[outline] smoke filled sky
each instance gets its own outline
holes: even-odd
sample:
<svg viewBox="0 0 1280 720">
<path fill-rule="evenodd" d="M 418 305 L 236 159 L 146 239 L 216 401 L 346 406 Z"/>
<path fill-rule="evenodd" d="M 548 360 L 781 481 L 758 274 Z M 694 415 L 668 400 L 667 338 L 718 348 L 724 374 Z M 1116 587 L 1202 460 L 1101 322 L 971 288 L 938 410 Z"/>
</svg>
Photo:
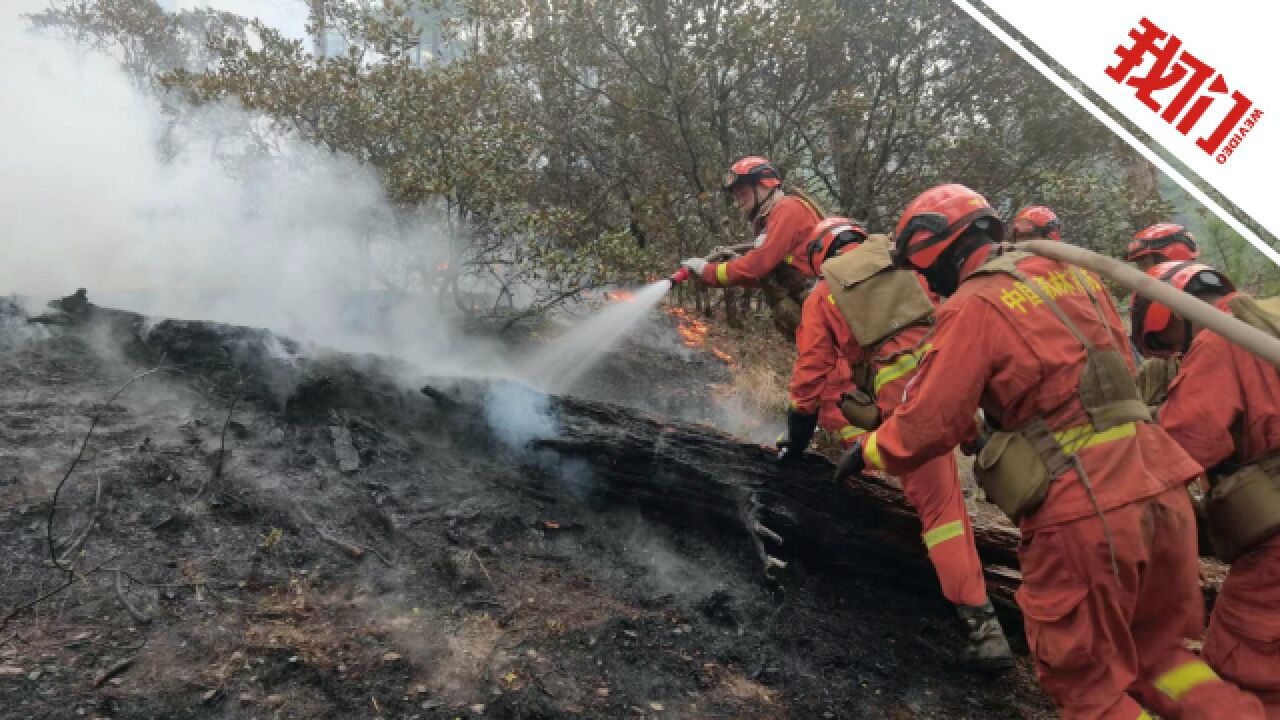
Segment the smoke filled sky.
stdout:
<svg viewBox="0 0 1280 720">
<path fill-rule="evenodd" d="M 308 12 L 306 4 L 301 0 L 157 0 L 160 6 L 170 12 L 200 8 L 206 8 L 228 12 L 251 18 L 255 17 L 292 38 L 304 38 Z"/>
<path fill-rule="evenodd" d="M 428 293 L 404 296 L 401 274 L 412 260 L 431 266 L 445 258 L 439 234 L 429 222 L 395 223 L 377 175 L 348 158 L 323 151 L 233 107 L 194 108 L 175 106 L 176 113 L 163 114 L 158 98 L 143 90 L 107 55 L 31 31 L 17 12 L 44 9 L 46 0 L 22 1 L 18 10 L 0 9 L 0 61 L 11 70 L 0 75 L 0 133 L 7 149 L 0 156 L 0 216 L 4 217 L 5 262 L 0 263 L 0 295 L 18 293 L 40 298 L 66 295 L 83 286 L 95 302 L 162 316 L 215 320 L 261 327 L 346 350 L 388 352 L 439 370 L 441 357 L 456 350 L 455 335 Z"/>
</svg>

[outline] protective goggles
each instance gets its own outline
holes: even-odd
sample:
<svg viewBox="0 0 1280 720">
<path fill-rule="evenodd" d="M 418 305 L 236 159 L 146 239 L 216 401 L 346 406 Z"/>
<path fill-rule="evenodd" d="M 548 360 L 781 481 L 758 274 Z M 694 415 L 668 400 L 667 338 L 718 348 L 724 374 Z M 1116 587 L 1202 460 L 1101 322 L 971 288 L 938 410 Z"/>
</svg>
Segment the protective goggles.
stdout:
<svg viewBox="0 0 1280 720">
<path fill-rule="evenodd" d="M 735 186 L 748 182 L 755 182 L 767 178 L 780 179 L 776 170 L 770 163 L 755 166 L 745 173 L 738 173 L 731 169 L 725 172 L 722 178 L 722 190 L 727 192 L 732 190 Z"/>
<path fill-rule="evenodd" d="M 1018 218 L 1013 221 L 1010 228 L 1011 240 L 1017 240 L 1023 237 L 1041 235 L 1046 236 L 1052 233 L 1060 231 L 1061 222 L 1055 219 L 1042 224 L 1038 224 L 1028 218 Z"/>
<path fill-rule="evenodd" d="M 969 212 L 953 222 L 948 222 L 947 217 L 940 213 L 920 213 L 911 217 L 895 239 L 895 253 L 899 258 L 903 258 L 918 270 L 926 269 L 916 265 L 911 258 L 929 248 L 946 241 L 955 233 L 982 218 L 997 218 L 991 207 L 982 207 Z M 927 237 L 921 241 L 908 245 L 909 240 L 921 232 L 927 233 Z"/>
</svg>

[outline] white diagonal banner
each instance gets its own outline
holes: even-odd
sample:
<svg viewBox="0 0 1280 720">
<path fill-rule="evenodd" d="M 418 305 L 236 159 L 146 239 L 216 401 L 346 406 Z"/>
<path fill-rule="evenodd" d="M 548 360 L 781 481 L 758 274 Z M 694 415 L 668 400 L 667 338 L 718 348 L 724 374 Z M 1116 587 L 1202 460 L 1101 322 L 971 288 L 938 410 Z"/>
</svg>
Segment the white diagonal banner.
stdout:
<svg viewBox="0 0 1280 720">
<path fill-rule="evenodd" d="M 1280 204 L 1275 196 L 1275 171 L 1280 162 L 1280 87 L 1265 49 L 1275 42 L 1274 27 L 1280 16 L 1280 4 L 1258 2 L 1233 5 L 1211 10 L 1203 2 L 1140 2 L 1081 0 L 1071 3 L 1027 2 L 1023 0 L 986 0 L 985 6 L 1011 26 L 1203 180 L 1273 234 L 1280 234 Z M 1280 254 L 1088 99 L 967 0 L 953 1 L 1134 148 L 1279 266 Z"/>
</svg>

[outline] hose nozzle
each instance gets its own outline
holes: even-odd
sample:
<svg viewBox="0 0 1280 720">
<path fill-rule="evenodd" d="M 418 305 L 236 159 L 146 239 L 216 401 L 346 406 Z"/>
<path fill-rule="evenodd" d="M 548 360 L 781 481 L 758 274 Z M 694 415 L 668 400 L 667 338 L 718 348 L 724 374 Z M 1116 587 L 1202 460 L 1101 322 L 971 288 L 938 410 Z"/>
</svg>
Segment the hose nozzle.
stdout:
<svg viewBox="0 0 1280 720">
<path fill-rule="evenodd" d="M 668 278 L 673 286 L 687 280 L 690 276 L 690 270 L 686 267 L 682 266 Z"/>
</svg>

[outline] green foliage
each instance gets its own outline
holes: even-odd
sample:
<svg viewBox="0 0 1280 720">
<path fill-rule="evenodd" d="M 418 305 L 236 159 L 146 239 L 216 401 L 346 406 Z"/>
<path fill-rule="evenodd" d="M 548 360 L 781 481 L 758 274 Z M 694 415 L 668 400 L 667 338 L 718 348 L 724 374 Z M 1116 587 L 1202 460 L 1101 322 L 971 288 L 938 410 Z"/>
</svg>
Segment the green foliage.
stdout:
<svg viewBox="0 0 1280 720">
<path fill-rule="evenodd" d="M 1241 289 L 1261 297 L 1268 297 L 1280 294 L 1280 268 L 1264 257 L 1240 235 L 1215 216 L 1206 214 L 1204 218 L 1204 233 L 1198 237 L 1201 247 L 1201 260 L 1223 271 Z"/>
<path fill-rule="evenodd" d="M 1107 131 L 950 4 L 921 0 L 484 0 L 360 3 L 331 1 L 313 22 L 344 38 L 344 51 L 321 58 L 267 26 L 210 13 L 166 16 L 149 0 L 73 0 L 39 16 L 40 23 L 115 49 L 134 73 L 197 105 L 230 101 L 268 117 L 280 128 L 378 169 L 390 201 L 407 214 L 431 213 L 445 220 L 450 268 L 442 279 L 428 267 L 416 272 L 461 310 L 525 318 L 575 300 L 592 287 L 666 274 L 681 259 L 745 238 L 747 227 L 718 191 L 720 173 L 736 155 L 764 154 L 824 205 L 886 232 L 910 197 L 938 182 L 963 182 L 985 193 L 1006 216 L 1029 203 L 1048 204 L 1060 214 L 1069 240 L 1110 252 L 1124 243 L 1140 218 L 1163 212 L 1149 166 L 1118 148 Z"/>
</svg>

